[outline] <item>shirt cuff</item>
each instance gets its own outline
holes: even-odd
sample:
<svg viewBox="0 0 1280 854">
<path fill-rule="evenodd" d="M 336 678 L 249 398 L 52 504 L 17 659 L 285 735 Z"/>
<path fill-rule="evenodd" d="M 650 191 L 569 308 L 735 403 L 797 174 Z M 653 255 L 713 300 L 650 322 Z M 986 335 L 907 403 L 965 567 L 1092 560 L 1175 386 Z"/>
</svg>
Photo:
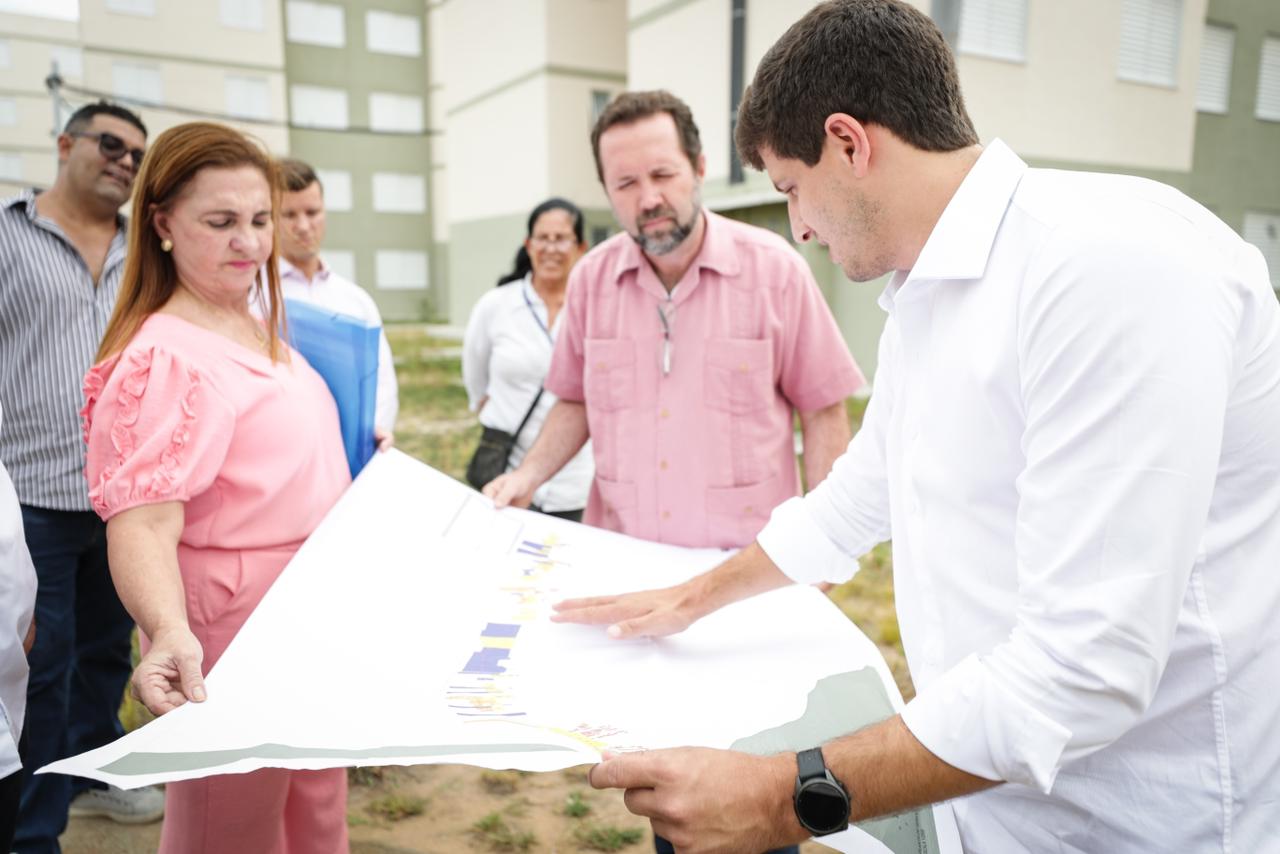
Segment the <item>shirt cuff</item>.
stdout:
<svg viewBox="0 0 1280 854">
<path fill-rule="evenodd" d="M 767 524 L 757 537 L 757 542 L 765 553 L 786 576 L 797 583 L 810 584 L 826 581 L 840 583 L 852 577 L 859 568 L 857 556 L 846 553 L 833 542 L 811 517 L 804 497 L 792 497 L 774 509 Z"/>
<path fill-rule="evenodd" d="M 971 654 L 930 684 L 903 709 L 902 718 L 909 730 L 931 753 L 952 766 L 985 779 L 1018 783 L 1049 793 L 1059 769 L 1059 763 L 1072 732 L 1025 702 L 1022 698 L 1007 690 L 977 656 Z"/>
</svg>

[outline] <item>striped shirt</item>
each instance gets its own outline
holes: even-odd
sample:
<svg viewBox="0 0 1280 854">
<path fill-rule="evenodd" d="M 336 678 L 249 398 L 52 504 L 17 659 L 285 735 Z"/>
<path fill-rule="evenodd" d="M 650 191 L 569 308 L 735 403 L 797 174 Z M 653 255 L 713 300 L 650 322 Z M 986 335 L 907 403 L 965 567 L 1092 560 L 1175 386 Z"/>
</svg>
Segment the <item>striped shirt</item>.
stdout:
<svg viewBox="0 0 1280 854">
<path fill-rule="evenodd" d="M 114 305 L 125 258 L 125 220 L 121 217 L 98 286 L 78 250 L 55 222 L 37 214 L 34 191 L 30 190 L 0 202 L 0 400 L 5 416 L 0 426 L 0 459 L 8 470 L 21 503 L 56 510 L 91 510 L 83 470 L 85 454 L 78 412 L 82 406 L 82 378 L 90 368 Z"/>
</svg>

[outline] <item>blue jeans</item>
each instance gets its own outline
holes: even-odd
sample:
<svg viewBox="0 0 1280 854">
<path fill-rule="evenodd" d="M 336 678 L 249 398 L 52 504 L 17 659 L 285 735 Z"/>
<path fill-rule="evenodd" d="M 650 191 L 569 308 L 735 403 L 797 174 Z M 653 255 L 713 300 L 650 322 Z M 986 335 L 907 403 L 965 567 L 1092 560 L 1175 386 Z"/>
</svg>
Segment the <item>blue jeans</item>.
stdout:
<svg viewBox="0 0 1280 854">
<path fill-rule="evenodd" d="M 58 835 L 65 829 L 70 798 L 92 784 L 87 780 L 52 774 L 34 775 L 34 771 L 51 762 L 104 745 L 124 734 L 118 714 L 131 671 L 131 634 L 134 624 L 117 597 L 108 569 L 105 524 L 93 512 L 61 511 L 21 506 L 26 539 L 37 574 L 36 639 L 29 657 L 30 671 L 25 729 L 24 779 L 13 849 L 21 854 L 59 853 Z"/>
<path fill-rule="evenodd" d="M 671 843 L 666 839 L 655 834 L 654 841 L 654 846 L 657 854 L 675 854 L 675 850 Z M 799 850 L 798 846 L 789 846 L 789 847 L 769 852 L 763 854 L 799 854 Z M 743 854 L 748 854 L 748 852 L 743 852 Z"/>
</svg>

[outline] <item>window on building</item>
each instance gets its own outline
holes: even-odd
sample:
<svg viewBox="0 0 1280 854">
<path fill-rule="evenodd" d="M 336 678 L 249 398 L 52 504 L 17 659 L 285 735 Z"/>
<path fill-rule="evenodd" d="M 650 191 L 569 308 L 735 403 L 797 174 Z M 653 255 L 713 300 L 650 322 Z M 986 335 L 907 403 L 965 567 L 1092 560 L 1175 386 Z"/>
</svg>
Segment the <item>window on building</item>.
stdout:
<svg viewBox="0 0 1280 854">
<path fill-rule="evenodd" d="M 68 46 L 54 46 L 51 51 L 51 60 L 57 63 L 60 75 L 65 78 L 83 79 L 83 53 L 80 48 Z"/>
<path fill-rule="evenodd" d="M 1182 0 L 1122 0 L 1118 68 L 1118 78 L 1126 81 L 1172 87 L 1176 85 L 1182 8 Z"/>
<path fill-rule="evenodd" d="M 340 129 L 348 127 L 348 100 L 346 91 L 332 88 L 302 85 L 293 85 L 290 89 L 292 122 L 300 126 L 318 128 Z"/>
<path fill-rule="evenodd" d="M 271 119 L 271 99 L 269 81 L 264 77 L 227 74 L 224 83 L 226 103 L 226 111 L 229 115 L 239 118 L 266 120 Z"/>
<path fill-rule="evenodd" d="M 75 21 L 79 20 L 79 0 L 0 0 L 0 13 L 11 13 L 56 20 Z"/>
<path fill-rule="evenodd" d="M 12 64 L 10 41 L 0 39 L 0 69 L 6 69 L 10 68 Z"/>
<path fill-rule="evenodd" d="M 591 123 L 593 126 L 612 98 L 611 92 L 604 90 L 591 90 L 590 96 L 591 100 Z"/>
<path fill-rule="evenodd" d="M 18 112 L 16 99 L 11 97 L 0 97 L 0 127 L 13 127 L 17 125 L 18 121 Z"/>
<path fill-rule="evenodd" d="M 1259 248 L 1263 255 L 1268 267 L 1273 288 L 1280 290 L 1280 215 L 1255 212 L 1247 212 L 1244 219 L 1243 236 L 1246 241 Z"/>
<path fill-rule="evenodd" d="M 331 271 L 350 281 L 356 281 L 356 257 L 354 251 L 333 249 L 326 249 L 322 254 L 322 259 Z"/>
<path fill-rule="evenodd" d="M 107 11 L 119 13 L 143 16 L 154 16 L 156 12 L 156 0 L 106 0 L 105 5 Z"/>
<path fill-rule="evenodd" d="M 428 285 L 428 272 L 427 253 L 419 251 L 397 250 L 377 250 L 375 257 L 377 286 L 382 289 L 426 289 Z"/>
<path fill-rule="evenodd" d="M 264 15 L 263 0 L 219 0 L 220 22 L 227 27 L 246 30 L 260 31 L 264 30 Z"/>
<path fill-rule="evenodd" d="M 423 109 L 423 101 L 419 97 L 385 93 L 372 93 L 369 97 L 369 119 L 371 128 L 377 131 L 419 133 L 424 130 Z"/>
<path fill-rule="evenodd" d="M 416 16 L 396 14 L 383 11 L 367 11 L 366 16 L 366 46 L 369 51 L 404 56 L 416 57 L 422 54 L 422 19 Z"/>
<path fill-rule="evenodd" d="M 1267 37 L 1263 44 L 1255 112 L 1256 118 L 1280 122 L 1280 37 Z"/>
<path fill-rule="evenodd" d="M 1231 69 L 1235 32 L 1234 28 L 1206 23 L 1201 48 L 1199 74 L 1197 86 L 1196 106 L 1199 111 L 1212 113 L 1225 114 L 1228 110 Z"/>
<path fill-rule="evenodd" d="M 607 240 L 610 234 L 610 229 L 606 226 L 593 226 L 590 231 L 590 245 L 594 246 Z"/>
<path fill-rule="evenodd" d="M 350 172 L 341 170 L 325 170 L 317 169 L 316 173 L 322 185 L 326 211 L 348 211 L 352 209 L 352 180 Z"/>
<path fill-rule="evenodd" d="M 426 212 L 426 184 L 424 176 L 411 174 L 379 172 L 374 174 L 372 179 L 373 207 L 375 211 L 386 213 L 413 213 L 418 214 Z"/>
<path fill-rule="evenodd" d="M 0 153 L 0 180 L 6 180 L 14 182 L 21 181 L 23 177 L 22 158 L 20 154 L 12 153 Z"/>
<path fill-rule="evenodd" d="M 343 47 L 345 43 L 345 23 L 343 7 L 329 3 L 307 2 L 307 0 L 288 0 L 285 7 L 286 19 L 286 38 L 291 42 L 331 47 Z"/>
<path fill-rule="evenodd" d="M 963 0 L 961 4 L 957 41 L 958 52 L 979 56 L 1021 62 L 1026 60 L 1027 0 Z"/>
<path fill-rule="evenodd" d="M 116 96 L 147 104 L 158 105 L 163 104 L 163 89 L 161 72 L 156 66 L 120 61 L 112 61 L 112 91 Z"/>
</svg>

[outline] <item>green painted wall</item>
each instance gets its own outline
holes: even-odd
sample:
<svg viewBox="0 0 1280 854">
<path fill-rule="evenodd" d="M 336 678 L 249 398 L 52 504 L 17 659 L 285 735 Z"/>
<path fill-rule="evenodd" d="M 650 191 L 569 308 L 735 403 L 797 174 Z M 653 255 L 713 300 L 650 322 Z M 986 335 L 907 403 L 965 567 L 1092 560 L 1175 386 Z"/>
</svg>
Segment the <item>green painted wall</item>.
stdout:
<svg viewBox="0 0 1280 854">
<path fill-rule="evenodd" d="M 426 8 L 420 0 L 345 0 L 345 46 L 334 48 L 285 42 L 286 85 L 302 84 L 338 88 L 347 92 L 349 129 L 335 131 L 294 127 L 290 132 L 290 153 L 320 169 L 345 171 L 351 174 L 352 210 L 328 212 L 328 248 L 356 252 L 356 281 L 374 296 L 386 320 L 419 320 L 447 316 L 450 304 L 448 258 L 451 253 L 433 240 L 433 213 L 430 208 L 436 174 L 432 170 L 434 136 L 429 127 L 423 134 L 394 134 L 369 132 L 369 94 L 378 91 L 422 98 L 424 120 L 429 123 L 431 114 Z M 366 48 L 365 13 L 370 9 L 417 16 L 422 22 L 422 55 L 409 57 L 372 52 Z M 373 211 L 372 178 L 374 172 L 395 172 L 423 175 L 429 207 L 424 214 L 381 213 Z M 428 289 L 378 289 L 374 253 L 381 248 L 420 251 L 428 253 Z"/>
</svg>

